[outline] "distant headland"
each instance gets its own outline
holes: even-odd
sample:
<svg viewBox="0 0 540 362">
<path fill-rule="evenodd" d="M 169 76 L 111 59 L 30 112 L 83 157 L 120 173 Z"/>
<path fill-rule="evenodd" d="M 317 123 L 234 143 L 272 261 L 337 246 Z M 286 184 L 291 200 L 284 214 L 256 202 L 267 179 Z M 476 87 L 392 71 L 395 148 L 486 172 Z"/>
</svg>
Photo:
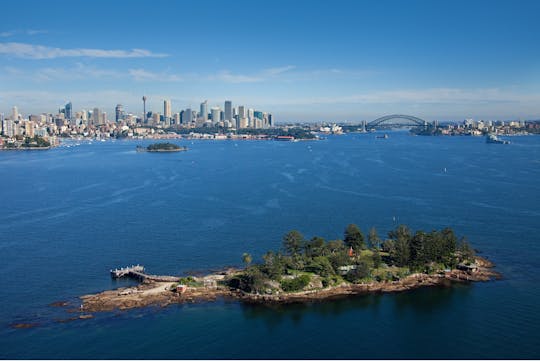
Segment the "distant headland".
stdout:
<svg viewBox="0 0 540 362">
<path fill-rule="evenodd" d="M 81 312 L 87 313 L 159 305 L 164 306 L 176 303 L 214 300 L 219 297 L 258 303 L 279 303 L 308 302 L 350 295 L 377 292 L 398 292 L 427 286 L 446 285 L 455 282 L 487 281 L 501 276 L 490 269 L 495 265 L 487 260 L 476 255 L 474 250 L 464 238 L 458 239 L 452 229 L 413 232 L 404 224 L 389 232 L 385 240 L 380 239 L 375 228 L 371 228 L 366 239 L 358 226 L 351 224 L 346 227 L 343 240 L 328 240 L 315 236 L 308 240 L 299 232 L 294 230 L 284 234 L 281 251 L 269 251 L 263 255 L 261 263 L 254 263 L 251 255 L 247 253 L 241 255 L 245 268 L 233 268 L 201 277 L 190 276 L 180 277 L 147 275 L 141 265 L 111 271 L 113 277 L 131 276 L 143 281 L 138 286 L 106 291 L 96 294 L 82 296 Z"/>
</svg>

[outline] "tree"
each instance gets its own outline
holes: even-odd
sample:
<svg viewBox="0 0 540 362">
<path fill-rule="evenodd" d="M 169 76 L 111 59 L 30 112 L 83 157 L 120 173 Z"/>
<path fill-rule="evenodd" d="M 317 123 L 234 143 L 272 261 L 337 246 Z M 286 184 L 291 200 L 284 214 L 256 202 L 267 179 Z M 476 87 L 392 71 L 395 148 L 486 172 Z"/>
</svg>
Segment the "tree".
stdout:
<svg viewBox="0 0 540 362">
<path fill-rule="evenodd" d="M 256 265 L 251 267 L 246 270 L 242 279 L 244 284 L 241 289 L 251 293 L 253 292 L 258 293 L 264 289 L 265 285 L 266 279 L 264 275 Z"/>
<path fill-rule="evenodd" d="M 467 261 L 472 261 L 474 258 L 475 254 L 474 250 L 471 246 L 467 241 L 465 237 L 462 237 L 458 245 L 458 251 L 460 252 L 462 260 Z"/>
<path fill-rule="evenodd" d="M 305 270 L 319 275 L 323 277 L 327 277 L 331 276 L 335 274 L 335 272 L 328 258 L 324 256 L 318 256 L 313 258 L 313 260 L 306 266 Z"/>
<path fill-rule="evenodd" d="M 405 225 L 399 225 L 396 229 L 388 233 L 389 237 L 394 240 L 395 247 L 394 248 L 393 253 L 391 253 L 392 258 L 398 266 L 408 266 L 410 259 L 410 248 L 411 232 L 409 228 Z"/>
<path fill-rule="evenodd" d="M 428 240 L 429 236 L 425 232 L 421 231 L 417 231 L 411 240 L 410 247 L 410 264 L 415 267 L 420 267 L 424 265 L 430 261 L 427 254 L 425 248 L 429 245 Z"/>
<path fill-rule="evenodd" d="M 270 251 L 263 255 L 264 265 L 264 271 L 266 275 L 270 278 L 275 280 L 280 278 L 283 273 L 284 273 L 286 265 L 281 254 L 277 254 L 271 251 Z"/>
<path fill-rule="evenodd" d="M 369 232 L 368 237 L 368 246 L 370 249 L 374 248 L 378 249 L 381 241 L 378 235 L 377 231 L 375 227 L 372 227 Z"/>
<path fill-rule="evenodd" d="M 357 264 L 355 269 L 350 270 L 345 277 L 346 280 L 353 283 L 357 282 L 369 276 L 370 274 L 370 270 L 368 265 L 364 262 L 361 262 Z"/>
<path fill-rule="evenodd" d="M 330 242 L 329 240 L 325 247 L 327 251 L 327 254 L 334 254 L 344 249 L 344 244 L 342 240 L 331 240 Z"/>
<path fill-rule="evenodd" d="M 283 240 L 283 246 L 286 252 L 290 255 L 297 255 L 302 249 L 304 245 L 304 237 L 298 230 L 293 230 L 284 235 Z"/>
<path fill-rule="evenodd" d="M 247 268 L 252 262 L 252 256 L 248 253 L 243 253 L 242 258 L 242 260 L 246 266 Z"/>
<path fill-rule="evenodd" d="M 325 242 L 324 238 L 323 238 L 316 236 L 306 243 L 304 248 L 305 250 L 306 256 L 310 258 L 323 255 L 324 251 Z"/>
<path fill-rule="evenodd" d="M 375 269 L 379 267 L 381 263 L 382 259 L 380 254 L 378 250 L 374 250 L 372 255 L 373 265 Z"/>
<path fill-rule="evenodd" d="M 358 251 L 365 248 L 364 236 L 358 226 L 354 224 L 349 224 L 345 230 L 344 235 L 344 241 L 347 246 L 351 247 L 355 250 Z"/>
<path fill-rule="evenodd" d="M 395 248 L 395 242 L 391 239 L 386 239 L 382 244 L 382 250 L 387 253 L 392 254 Z"/>
</svg>

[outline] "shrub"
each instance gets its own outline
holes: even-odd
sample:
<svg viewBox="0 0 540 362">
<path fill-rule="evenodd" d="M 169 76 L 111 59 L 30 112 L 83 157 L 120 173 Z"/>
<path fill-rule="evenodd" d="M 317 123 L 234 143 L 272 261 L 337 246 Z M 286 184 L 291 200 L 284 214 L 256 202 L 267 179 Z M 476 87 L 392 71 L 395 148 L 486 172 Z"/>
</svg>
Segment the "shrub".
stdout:
<svg viewBox="0 0 540 362">
<path fill-rule="evenodd" d="M 302 275 L 292 279 L 284 279 L 281 281 L 281 285 L 282 289 L 286 292 L 292 292 L 301 290 L 307 286 L 310 282 L 310 276 L 306 274 Z"/>
</svg>

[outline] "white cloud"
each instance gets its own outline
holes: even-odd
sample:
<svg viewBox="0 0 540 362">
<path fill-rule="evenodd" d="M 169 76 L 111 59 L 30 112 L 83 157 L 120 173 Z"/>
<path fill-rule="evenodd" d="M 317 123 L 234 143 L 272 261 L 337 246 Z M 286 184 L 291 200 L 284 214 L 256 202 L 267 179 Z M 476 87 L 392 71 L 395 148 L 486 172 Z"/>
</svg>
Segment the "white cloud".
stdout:
<svg viewBox="0 0 540 362">
<path fill-rule="evenodd" d="M 287 65 L 287 66 L 271 68 L 266 69 L 262 72 L 265 74 L 272 75 L 278 75 L 294 69 L 297 67 L 293 65 Z"/>
<path fill-rule="evenodd" d="M 219 81 L 227 83 L 248 83 L 259 82 L 264 80 L 264 78 L 258 75 L 250 75 L 234 74 L 227 70 L 224 70 L 214 75 L 209 76 L 208 79 L 214 81 Z"/>
<path fill-rule="evenodd" d="M 0 37 L 10 37 L 18 34 L 32 35 L 45 34 L 49 32 L 46 30 L 29 29 L 25 31 L 20 31 L 15 30 L 7 31 L 0 32 Z"/>
<path fill-rule="evenodd" d="M 142 49 L 120 50 L 111 50 L 99 49 L 81 48 L 65 49 L 46 46 L 23 43 L 11 42 L 6 43 L 0 43 L 0 54 L 21 58 L 30 59 L 52 59 L 62 57 L 84 57 L 107 58 L 131 58 L 154 57 L 165 57 L 169 55 L 158 53 L 154 53 L 148 50 Z"/>
<path fill-rule="evenodd" d="M 49 32 L 46 30 L 42 30 L 30 29 L 25 32 L 27 33 L 25 34 L 30 35 L 47 34 Z"/>
<path fill-rule="evenodd" d="M 139 81 L 145 81 L 168 82 L 179 82 L 185 80 L 180 76 L 175 74 L 171 74 L 167 72 L 153 72 L 140 68 L 138 69 L 129 69 L 128 73 L 134 80 Z"/>
<path fill-rule="evenodd" d="M 46 67 L 30 71 L 19 68 L 8 66 L 3 68 L 3 75 L 18 81 L 25 80 L 34 82 L 59 81 L 73 81 L 86 79 L 105 78 L 116 78 L 127 77 L 126 73 L 114 70 L 102 69 L 96 68 L 92 66 L 88 66 L 82 63 L 77 63 L 73 66 L 69 67 Z"/>
</svg>

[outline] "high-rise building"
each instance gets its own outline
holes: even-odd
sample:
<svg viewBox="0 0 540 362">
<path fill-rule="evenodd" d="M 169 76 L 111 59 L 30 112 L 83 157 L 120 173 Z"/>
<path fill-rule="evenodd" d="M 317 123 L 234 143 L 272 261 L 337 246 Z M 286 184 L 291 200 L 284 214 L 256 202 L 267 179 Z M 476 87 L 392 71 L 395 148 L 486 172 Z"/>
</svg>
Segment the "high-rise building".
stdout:
<svg viewBox="0 0 540 362">
<path fill-rule="evenodd" d="M 179 125 L 180 123 L 180 113 L 175 113 L 174 115 L 174 119 L 175 125 Z"/>
<path fill-rule="evenodd" d="M 33 138 L 35 134 L 34 131 L 34 122 L 32 121 L 29 121 L 25 122 L 25 134 L 28 138 L 29 137 Z"/>
<path fill-rule="evenodd" d="M 69 102 L 65 105 L 65 118 L 68 120 L 72 120 L 73 116 L 72 104 L 73 103 Z"/>
<path fill-rule="evenodd" d="M 97 107 L 93 109 L 92 118 L 92 124 L 95 125 L 99 124 L 100 122 L 101 116 L 100 118 L 101 113 L 99 109 Z"/>
<path fill-rule="evenodd" d="M 200 104 L 200 117 L 206 122 L 208 119 L 208 107 L 207 100 L 204 101 L 204 102 Z"/>
<path fill-rule="evenodd" d="M 18 108 L 15 106 L 13 106 L 12 111 L 12 119 L 13 121 L 17 121 L 19 117 L 19 115 Z"/>
<path fill-rule="evenodd" d="M 160 123 L 161 116 L 160 113 L 156 112 L 154 112 L 152 113 L 152 117 L 154 124 L 155 125 L 156 125 Z"/>
<path fill-rule="evenodd" d="M 243 106 L 239 106 L 238 109 L 238 114 L 239 118 L 247 118 L 246 108 Z"/>
<path fill-rule="evenodd" d="M 220 121 L 221 111 L 219 107 L 213 107 L 211 110 L 212 123 L 215 125 Z"/>
<path fill-rule="evenodd" d="M 124 114 L 123 105 L 119 104 L 117 104 L 115 110 L 115 121 L 118 122 L 124 118 Z"/>
<path fill-rule="evenodd" d="M 14 135 L 14 121 L 10 119 L 4 119 L 4 120 L 2 123 L 2 127 L 4 136 L 11 137 L 15 136 Z"/>
<path fill-rule="evenodd" d="M 147 118 L 146 107 L 146 103 L 147 97 L 143 95 L 142 99 L 143 101 L 143 123 L 147 123 Z"/>
<path fill-rule="evenodd" d="M 190 124 L 193 120 L 193 114 L 191 108 L 187 108 L 184 112 L 184 116 L 183 123 L 188 124 Z"/>
<path fill-rule="evenodd" d="M 225 101 L 224 108 L 224 120 L 226 121 L 230 121 L 233 119 L 232 110 L 232 102 L 230 101 Z"/>
<path fill-rule="evenodd" d="M 166 119 L 170 119 L 172 114 L 171 111 L 171 101 L 169 100 L 164 100 L 164 113 L 163 111 L 164 116 Z"/>
</svg>

